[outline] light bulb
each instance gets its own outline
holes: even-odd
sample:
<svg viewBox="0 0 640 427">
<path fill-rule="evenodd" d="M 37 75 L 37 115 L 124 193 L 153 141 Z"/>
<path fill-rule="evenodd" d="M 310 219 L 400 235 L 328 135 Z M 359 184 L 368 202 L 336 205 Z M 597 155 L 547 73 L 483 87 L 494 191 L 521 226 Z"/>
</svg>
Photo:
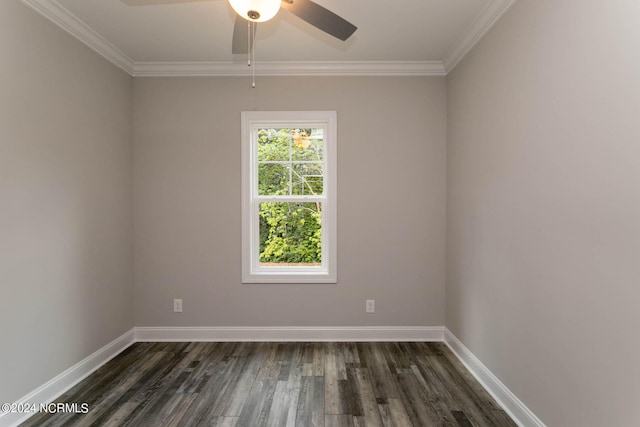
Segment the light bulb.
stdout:
<svg viewBox="0 0 640 427">
<path fill-rule="evenodd" d="M 274 17 L 280 8 L 281 0 L 228 0 L 234 10 L 243 18 L 253 22 L 264 22 L 269 20 Z"/>
</svg>

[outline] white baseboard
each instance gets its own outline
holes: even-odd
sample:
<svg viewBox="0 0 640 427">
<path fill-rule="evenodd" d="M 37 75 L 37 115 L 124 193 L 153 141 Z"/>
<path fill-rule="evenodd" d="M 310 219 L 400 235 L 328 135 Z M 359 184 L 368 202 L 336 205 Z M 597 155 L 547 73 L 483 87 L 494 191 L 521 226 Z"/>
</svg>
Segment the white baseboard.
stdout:
<svg viewBox="0 0 640 427">
<path fill-rule="evenodd" d="M 384 327 L 379 327 L 135 327 L 135 340 L 142 342 L 185 341 L 211 342 L 238 341 L 287 341 L 291 342 L 310 341 L 444 341 L 444 327 Z"/>
<path fill-rule="evenodd" d="M 49 403 L 53 401 L 72 387 L 81 381 L 134 343 L 134 330 L 130 330 L 124 334 L 78 363 L 60 374 L 14 403 L 19 407 L 34 404 L 37 406 Z M 36 413 L 26 413 L 6 412 L 8 413 L 0 413 L 0 427 L 10 427 L 17 426 Z"/>
<path fill-rule="evenodd" d="M 431 342 L 444 341 L 453 352 L 481 384 L 514 420 L 520 427 L 546 427 L 543 423 L 445 327 L 136 327 L 14 403 L 19 405 L 49 403 L 61 395 L 135 342 L 174 342 L 197 341 L 204 342 L 223 341 L 288 341 L 292 342 L 309 341 L 398 341 Z M 5 413 L 0 415 L 0 427 L 15 427 L 34 414 Z"/>
<path fill-rule="evenodd" d="M 544 423 L 517 398 L 486 366 L 456 337 L 446 328 L 444 328 L 444 341 L 456 356 L 474 376 L 479 382 L 520 427 L 546 427 Z"/>
</svg>

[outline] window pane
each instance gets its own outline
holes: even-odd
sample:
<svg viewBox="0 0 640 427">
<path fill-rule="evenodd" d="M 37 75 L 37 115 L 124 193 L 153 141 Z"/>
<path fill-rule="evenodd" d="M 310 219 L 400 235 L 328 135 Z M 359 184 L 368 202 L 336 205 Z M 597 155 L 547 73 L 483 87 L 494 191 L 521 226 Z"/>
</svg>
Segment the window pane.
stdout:
<svg viewBox="0 0 640 427">
<path fill-rule="evenodd" d="M 324 132 L 323 128 L 291 129 L 284 128 L 272 129 L 258 129 L 258 195 L 322 195 L 324 190 L 323 166 L 324 144 Z"/>
<path fill-rule="evenodd" d="M 320 266 L 322 259 L 322 229 L 321 225 L 322 209 L 322 203 L 266 202 L 259 205 L 259 237 L 260 247 L 259 260 L 261 266 L 283 266 L 287 265 L 302 266 Z"/>
<path fill-rule="evenodd" d="M 323 163 L 294 163 L 292 170 L 292 195 L 323 195 Z"/>
<path fill-rule="evenodd" d="M 289 161 L 290 159 L 291 131 L 287 129 L 258 129 L 258 161 Z"/>
<path fill-rule="evenodd" d="M 283 164 L 277 163 L 266 163 L 258 165 L 258 195 L 289 195 L 289 190 L 290 176 L 288 163 Z"/>
<path fill-rule="evenodd" d="M 323 161 L 323 156 L 324 146 L 323 129 L 297 129 L 292 131 L 292 161 Z"/>
</svg>

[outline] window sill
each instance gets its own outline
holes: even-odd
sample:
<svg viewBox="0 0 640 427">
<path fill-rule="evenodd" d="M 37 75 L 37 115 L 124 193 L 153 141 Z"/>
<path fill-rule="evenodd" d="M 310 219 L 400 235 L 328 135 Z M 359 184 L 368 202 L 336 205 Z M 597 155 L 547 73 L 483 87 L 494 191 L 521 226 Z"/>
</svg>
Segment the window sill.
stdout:
<svg viewBox="0 0 640 427">
<path fill-rule="evenodd" d="M 275 272 L 273 273 L 265 272 L 244 275 L 241 282 L 244 284 L 333 284 L 337 283 L 337 278 L 333 275 L 314 272 L 306 273 L 289 273 Z"/>
</svg>

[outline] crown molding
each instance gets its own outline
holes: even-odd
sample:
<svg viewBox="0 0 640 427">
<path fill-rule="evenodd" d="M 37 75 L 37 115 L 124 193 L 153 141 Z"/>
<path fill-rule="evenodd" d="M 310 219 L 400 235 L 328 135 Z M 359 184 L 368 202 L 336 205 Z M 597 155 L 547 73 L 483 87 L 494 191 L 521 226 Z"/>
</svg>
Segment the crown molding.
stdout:
<svg viewBox="0 0 640 427">
<path fill-rule="evenodd" d="M 129 74 L 136 77 L 197 76 L 243 76 L 250 75 L 252 71 L 245 63 L 225 62 L 136 62 L 84 23 L 55 0 L 20 0 L 39 13 Z M 445 67 L 441 61 L 296 61 L 268 62 L 255 62 L 255 74 L 262 76 L 446 76 Z"/>
<path fill-rule="evenodd" d="M 70 12 L 54 0 L 20 0 L 25 4 L 33 9 L 60 27 L 114 64 L 128 73 L 132 74 L 135 62 L 124 53 L 105 39 Z"/>
<path fill-rule="evenodd" d="M 493 0 L 487 4 L 480 14 L 458 40 L 445 56 L 443 61 L 445 73 L 449 73 L 462 59 L 479 41 L 498 20 L 517 0 Z"/>
<path fill-rule="evenodd" d="M 254 62 L 254 71 L 245 63 L 229 62 L 136 62 L 131 75 L 138 77 L 197 76 L 244 76 L 251 75 L 252 71 L 258 76 L 443 76 L 447 74 L 441 61 L 301 61 L 261 62 Z"/>
<path fill-rule="evenodd" d="M 449 51 L 443 61 L 305 61 L 259 62 L 255 63 L 255 74 L 262 76 L 446 76 L 508 9 L 514 4 L 517 0 L 491 0 L 470 26 Z M 57 25 L 117 66 L 131 75 L 142 77 L 191 76 L 243 76 L 250 75 L 252 70 L 243 63 L 229 62 L 136 62 L 96 32 L 55 0 L 20 0 L 27 5 Z"/>
</svg>

